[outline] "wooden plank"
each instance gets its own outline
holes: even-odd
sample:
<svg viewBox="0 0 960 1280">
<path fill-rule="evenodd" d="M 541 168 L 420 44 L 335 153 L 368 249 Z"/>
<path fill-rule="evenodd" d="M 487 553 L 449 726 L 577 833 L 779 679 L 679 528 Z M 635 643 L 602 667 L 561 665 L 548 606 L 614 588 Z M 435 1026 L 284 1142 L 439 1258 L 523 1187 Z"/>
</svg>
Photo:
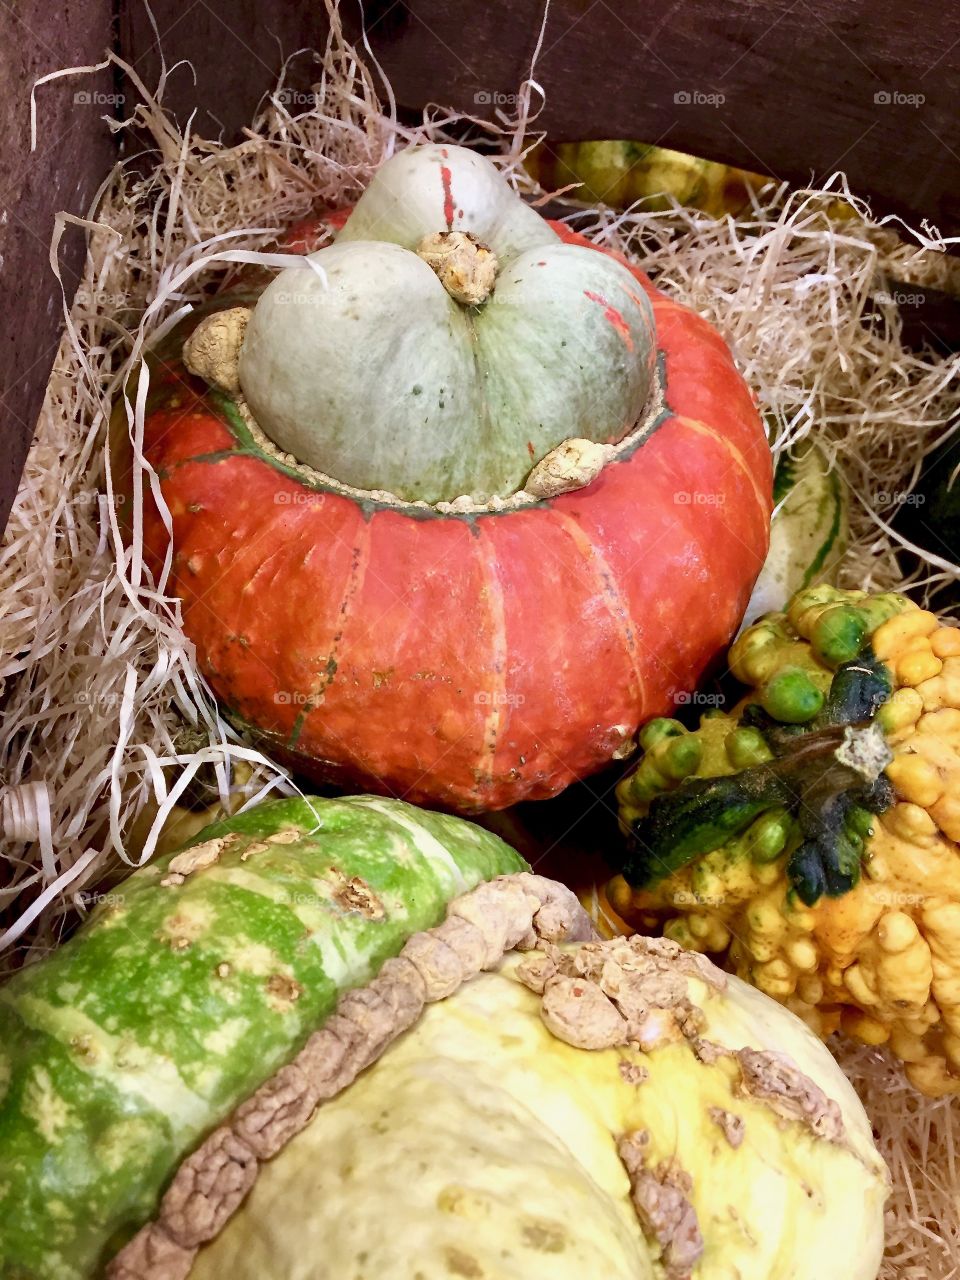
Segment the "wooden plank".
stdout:
<svg viewBox="0 0 960 1280">
<path fill-rule="evenodd" d="M 927 0 L 677 0 L 668 7 L 650 0 L 552 0 L 535 73 L 547 96 L 536 125 L 556 141 L 611 137 L 658 143 L 800 183 L 823 180 L 842 167 L 856 192 L 873 197 L 877 211 L 931 219 L 946 235 L 960 232 L 960 120 L 954 108 L 960 76 L 960 7 Z M 540 32 L 545 0 L 363 0 L 368 37 L 404 108 L 418 111 L 429 102 L 444 103 L 486 119 L 514 108 L 519 85 L 528 73 Z M 171 77 L 166 101 L 182 122 L 196 109 L 195 129 L 234 138 L 249 120 L 261 95 L 272 85 L 285 55 L 324 43 L 327 25 L 322 5 L 265 6 L 255 0 L 212 0 L 185 6 L 178 0 L 156 0 L 153 8 L 167 62 L 191 58 L 197 81 L 183 67 Z M 142 5 L 132 0 L 121 9 L 121 45 L 147 83 L 154 83 L 160 67 L 157 39 Z M 359 37 L 358 3 L 345 0 L 341 8 L 351 37 Z M 305 88 L 311 70 L 309 57 L 297 62 L 291 89 Z"/>
<path fill-rule="evenodd" d="M 155 87 L 161 72 L 161 52 L 168 68 L 179 62 L 190 62 L 170 72 L 163 103 L 183 128 L 194 113 L 191 129 L 205 137 L 223 137 L 226 142 L 238 141 L 243 127 L 249 125 L 262 96 L 275 86 L 284 61 L 299 50 L 324 48 L 329 27 L 323 2 L 265 6 L 261 0 L 160 0 L 151 4 L 153 24 L 142 0 L 126 0 L 120 5 L 119 49 L 147 87 Z M 288 87 L 290 94 L 304 94 L 304 104 L 311 76 L 317 76 L 316 61 L 307 54 L 293 63 Z M 307 108 L 294 97 L 290 106 L 293 113 Z"/>
<path fill-rule="evenodd" d="M 623 136 L 674 147 L 802 183 L 845 169 L 855 190 L 872 198 L 877 212 L 898 212 L 915 222 L 924 215 L 947 235 L 960 233 L 960 124 L 954 106 L 960 70 L 960 7 L 922 0 L 676 0 L 668 7 L 645 0 L 552 0 L 535 76 L 546 92 L 546 105 L 535 125 L 557 140 Z M 0 461 L 0 525 L 12 498 L 59 333 L 58 295 L 45 260 L 53 213 L 62 207 L 81 213 L 114 156 L 110 135 L 99 119 L 113 104 L 94 101 L 76 111 L 75 93 L 116 93 L 111 75 L 45 87 L 41 92 L 42 146 L 29 155 L 29 87 L 36 76 L 60 66 L 97 61 L 111 34 L 112 0 L 68 1 L 55 9 L 40 0 L 0 5 L 0 76 L 8 91 L 0 116 L 0 251 L 5 261 L 5 306 L 0 321 L 0 390 L 10 444 Z M 120 5 L 120 47 L 149 85 L 157 81 L 162 47 L 168 65 L 191 58 L 197 79 L 184 66 L 171 74 L 166 101 L 183 123 L 196 108 L 195 130 L 234 139 L 274 80 L 286 55 L 325 43 L 327 23 L 321 3 L 266 6 L 256 0 L 154 0 L 155 33 L 142 0 L 125 0 Z M 415 112 L 436 101 L 488 119 L 513 109 L 518 86 L 527 74 L 540 32 L 544 0 L 364 0 L 369 39 L 404 108 Z M 74 282 L 83 244 L 77 233 L 65 245 L 65 277 Z M 306 89 L 313 64 L 307 56 L 298 61 L 290 86 L 293 93 Z M 356 0 L 344 0 L 345 17 L 358 11 Z"/>
<path fill-rule="evenodd" d="M 552 0 L 535 75 L 547 95 L 536 125 L 556 141 L 624 137 L 676 148 L 798 183 L 825 180 L 837 167 L 845 170 L 855 191 L 873 198 L 876 211 L 928 218 L 946 235 L 960 232 L 960 117 L 955 109 L 960 76 L 960 7 L 928 0 L 675 0 L 669 6 L 649 0 Z M 442 102 L 485 118 L 513 107 L 517 87 L 528 73 L 543 14 L 543 0 L 405 0 L 368 25 L 371 43 L 404 106 L 421 107 L 428 101 Z"/>
<path fill-rule="evenodd" d="M 3 448 L 0 452 L 0 530 L 4 525 L 17 488 L 62 329 L 60 291 L 49 265 L 49 247 L 56 211 L 83 214 L 115 157 L 115 144 L 101 116 L 116 112 L 116 87 L 110 73 L 52 83 L 38 90 L 39 146 L 30 152 L 30 88 L 37 77 L 65 66 L 97 63 L 112 40 L 112 5 L 110 0 L 72 0 L 54 7 L 45 0 L 20 0 L 16 5 L 0 4 L 0 83 L 5 87 L 0 107 L 0 260 L 3 264 L 3 306 L 0 310 L 0 406 Z M 83 236 L 75 230 L 64 238 L 61 257 L 65 284 L 72 297 L 83 258 Z"/>
</svg>

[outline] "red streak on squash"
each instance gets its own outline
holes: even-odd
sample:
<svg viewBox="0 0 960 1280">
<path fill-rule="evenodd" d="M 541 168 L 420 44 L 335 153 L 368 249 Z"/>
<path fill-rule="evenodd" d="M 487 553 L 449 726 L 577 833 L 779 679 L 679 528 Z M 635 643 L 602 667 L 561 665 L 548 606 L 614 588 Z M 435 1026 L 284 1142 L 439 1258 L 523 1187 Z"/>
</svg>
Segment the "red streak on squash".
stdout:
<svg viewBox="0 0 960 1280">
<path fill-rule="evenodd" d="M 629 350 L 633 351 L 633 342 L 629 327 L 620 312 L 601 295 L 585 289 L 584 293 L 588 300 L 598 303 L 604 308 L 604 317 L 615 329 Z"/>
<path fill-rule="evenodd" d="M 269 750 L 304 773 L 469 813 L 551 795 L 601 767 L 646 718 L 672 710 L 676 694 L 690 690 L 736 629 L 767 549 L 772 483 L 770 452 L 755 405 L 722 339 L 704 320 L 660 294 L 640 272 L 630 269 L 654 306 L 669 412 L 652 436 L 631 455 L 608 464 L 591 486 L 521 510 L 470 517 L 418 516 L 312 488 L 244 448 L 212 393 L 184 371 L 177 352 L 154 369 L 144 445 L 173 518 L 173 588 L 182 596 L 184 628 L 194 642 L 201 667 L 226 705 L 262 732 Z M 167 534 L 149 498 L 144 515 L 144 548 L 155 572 L 163 562 Z M 322 222 L 293 229 L 298 252 L 322 241 Z M 590 243 L 558 224 L 565 241 Z"/>
<path fill-rule="evenodd" d="M 454 218 L 454 203 L 451 184 L 452 180 L 451 170 L 444 164 L 441 168 L 441 177 L 444 195 L 444 217 L 446 222 L 447 230 L 452 230 Z"/>
</svg>

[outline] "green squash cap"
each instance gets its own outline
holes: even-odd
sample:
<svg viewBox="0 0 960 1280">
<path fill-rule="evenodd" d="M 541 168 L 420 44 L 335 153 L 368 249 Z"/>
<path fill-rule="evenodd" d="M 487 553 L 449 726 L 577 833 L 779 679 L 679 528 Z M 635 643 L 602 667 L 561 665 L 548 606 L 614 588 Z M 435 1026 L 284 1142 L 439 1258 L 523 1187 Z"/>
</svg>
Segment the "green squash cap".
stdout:
<svg viewBox="0 0 960 1280">
<path fill-rule="evenodd" d="M 490 161 L 462 147 L 423 146 L 398 153 L 378 170 L 335 242 L 275 277 L 251 313 L 239 351 L 239 385 L 258 426 L 279 450 L 334 480 L 365 492 L 385 492 L 406 501 L 447 502 L 463 496 L 480 503 L 518 493 L 535 464 L 568 439 L 614 445 L 634 429 L 648 404 L 656 356 L 652 307 L 628 268 L 609 255 L 562 241 L 545 220 L 521 199 Z"/>
</svg>

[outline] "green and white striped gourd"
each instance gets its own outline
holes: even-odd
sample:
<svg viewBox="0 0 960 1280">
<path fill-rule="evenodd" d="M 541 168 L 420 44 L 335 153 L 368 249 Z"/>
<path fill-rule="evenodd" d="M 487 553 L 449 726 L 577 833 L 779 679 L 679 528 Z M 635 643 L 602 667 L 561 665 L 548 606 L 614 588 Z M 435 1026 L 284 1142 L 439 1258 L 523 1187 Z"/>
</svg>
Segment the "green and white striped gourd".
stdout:
<svg viewBox="0 0 960 1280">
<path fill-rule="evenodd" d="M 292 1056 L 332 1009 L 340 991 L 367 982 L 412 934 L 440 922 L 448 901 L 488 878 L 525 869 L 522 859 L 498 838 L 468 822 L 387 799 L 356 797 L 343 800 L 279 800 L 206 828 L 183 853 L 146 865 L 110 894 L 74 938 L 0 987 L 0 1275 L 6 1280 L 77 1280 L 98 1275 L 105 1262 L 155 1210 L 159 1193 L 181 1158 L 235 1106 Z"/>
<path fill-rule="evenodd" d="M 848 498 L 845 483 L 836 466 L 831 466 L 823 450 L 813 442 L 803 442 L 790 453 L 781 454 L 776 467 L 774 486 L 775 508 L 771 528 L 769 551 L 749 603 L 742 626 L 746 627 L 766 613 L 781 611 L 796 592 L 816 583 L 835 583 L 836 570 L 846 548 L 848 537 Z"/>
</svg>

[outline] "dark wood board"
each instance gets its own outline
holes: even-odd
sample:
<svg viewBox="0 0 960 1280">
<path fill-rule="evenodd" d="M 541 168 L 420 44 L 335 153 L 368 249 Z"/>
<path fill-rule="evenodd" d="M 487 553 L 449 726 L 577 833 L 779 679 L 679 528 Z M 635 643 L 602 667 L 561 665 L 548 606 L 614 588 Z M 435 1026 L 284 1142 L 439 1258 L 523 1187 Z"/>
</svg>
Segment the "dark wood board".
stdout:
<svg viewBox="0 0 960 1280">
<path fill-rule="evenodd" d="M 667 145 L 802 183 L 845 169 L 855 190 L 872 198 L 876 212 L 899 212 L 915 222 L 924 215 L 948 234 L 960 232 L 960 118 L 954 108 L 960 81 L 960 7 L 924 0 L 681 0 L 552 0 L 536 73 L 547 99 L 536 125 L 556 140 L 622 136 Z M 193 128 L 204 135 L 236 139 L 289 54 L 325 44 L 327 21 L 322 1 L 270 6 L 248 0 L 153 0 L 154 29 L 142 0 L 118 0 L 116 25 L 113 0 L 66 1 L 55 7 L 38 0 L 0 2 L 0 192 L 3 307 L 0 313 L 0 392 L 5 446 L 0 459 L 0 528 L 14 494 L 60 331 L 59 293 L 46 260 L 55 212 L 63 208 L 81 214 L 116 155 L 114 140 L 100 118 L 119 109 L 106 99 L 120 91 L 132 105 L 132 88 L 109 73 L 45 86 L 39 91 L 40 148 L 29 153 L 29 91 L 34 78 L 59 67 L 96 62 L 112 41 L 149 86 L 158 80 L 161 48 L 168 67 L 185 58 L 193 63 L 171 72 L 165 103 L 184 125 L 194 110 Z M 363 9 L 369 40 L 407 113 L 439 101 L 483 118 L 513 109 L 513 95 L 528 72 L 541 27 L 544 0 L 364 0 Z M 61 253 L 69 291 L 82 255 L 82 235 L 71 230 Z M 307 87 L 316 64 L 308 54 L 297 61 L 289 87 L 294 94 Z M 361 4 L 342 0 L 350 36 L 359 37 Z M 78 105 L 73 98 L 86 90 L 91 100 Z"/>
<path fill-rule="evenodd" d="M 877 211 L 927 217 L 947 235 L 960 232 L 960 6 L 925 0 L 689 0 L 552 0 L 535 74 L 547 97 L 536 126 L 558 141 L 591 138 L 632 138 L 684 150 L 799 183 L 823 179 L 843 167 L 857 193 L 873 197 Z M 443 103 L 486 119 L 513 108 L 518 87 L 528 74 L 540 31 L 545 0 L 363 0 L 368 38 L 403 107 L 417 111 L 429 102 Z M 184 5 L 175 0 L 155 0 L 154 11 L 168 63 L 190 56 L 196 71 L 196 84 L 184 67 L 171 78 L 167 101 L 182 121 L 196 108 L 195 128 L 235 138 L 275 76 L 285 54 L 323 43 L 326 25 L 322 4 L 267 6 L 248 0 L 212 0 Z M 122 5 L 121 43 L 149 84 L 159 71 L 158 42 L 140 3 Z M 341 9 L 353 39 L 360 35 L 359 0 L 343 0 Z M 295 74 L 308 78 L 308 58 Z"/>
<path fill-rule="evenodd" d="M 38 147 L 30 151 L 30 90 L 35 78 L 64 67 L 97 63 L 114 41 L 112 0 L 69 0 L 54 6 L 44 0 L 19 0 L 0 4 L 0 339 L 0 529 L 4 526 L 19 480 L 63 327 L 60 290 L 48 261 L 55 214 L 62 209 L 83 216 L 116 156 L 115 142 L 101 116 L 117 113 L 116 86 L 111 71 L 50 83 L 37 90 Z M 72 228 L 62 240 L 61 265 L 69 298 L 73 296 L 84 253 L 83 232 Z"/>
<path fill-rule="evenodd" d="M 322 0 L 283 4 L 265 4 L 256 0 L 161 0 L 150 5 L 153 23 L 143 0 L 123 0 L 119 7 L 119 51 L 147 87 L 152 88 L 158 83 L 164 61 L 170 70 L 163 102 L 183 128 L 194 112 L 192 130 L 206 137 L 223 137 L 225 141 L 235 141 L 250 122 L 262 96 L 274 87 L 286 58 L 298 51 L 325 47 L 329 28 Z M 317 73 L 315 61 L 308 54 L 297 60 L 292 69 L 293 93 L 306 88 Z M 296 114 L 296 99 L 290 109 Z"/>
<path fill-rule="evenodd" d="M 845 169 L 855 192 L 873 197 L 877 211 L 926 216 L 946 235 L 960 231 L 960 6 L 919 0 L 683 0 L 552 0 L 535 74 L 547 97 L 536 126 L 557 141 L 591 138 L 631 138 L 687 151 L 798 183 L 822 181 L 838 168 Z M 391 79 L 399 101 L 410 107 L 437 100 L 488 118 L 498 107 L 510 111 L 518 85 L 528 73 L 544 13 L 542 0 L 487 0 L 479 6 L 456 0 L 400 0 L 367 25 L 370 41 Z"/>
</svg>

